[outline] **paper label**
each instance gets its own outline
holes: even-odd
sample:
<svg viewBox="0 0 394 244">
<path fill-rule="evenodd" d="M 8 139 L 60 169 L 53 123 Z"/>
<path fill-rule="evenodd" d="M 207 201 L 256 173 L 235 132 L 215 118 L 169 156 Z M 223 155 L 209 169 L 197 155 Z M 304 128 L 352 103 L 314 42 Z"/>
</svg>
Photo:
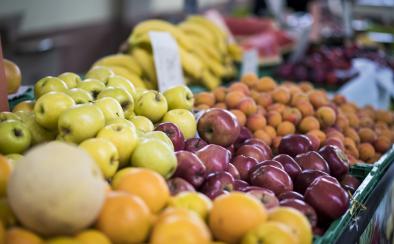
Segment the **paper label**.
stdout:
<svg viewBox="0 0 394 244">
<path fill-rule="evenodd" d="M 252 73 L 256 74 L 258 73 L 259 59 L 258 53 L 257 49 L 252 49 L 244 51 L 241 70 L 241 75 L 244 75 L 248 73 Z"/>
<path fill-rule="evenodd" d="M 157 75 L 159 91 L 163 92 L 171 87 L 184 84 L 183 76 L 178 49 L 178 46 L 174 38 L 168 32 L 164 32 L 150 31 L 149 34 L 153 51 L 154 60 L 156 73 Z"/>
</svg>

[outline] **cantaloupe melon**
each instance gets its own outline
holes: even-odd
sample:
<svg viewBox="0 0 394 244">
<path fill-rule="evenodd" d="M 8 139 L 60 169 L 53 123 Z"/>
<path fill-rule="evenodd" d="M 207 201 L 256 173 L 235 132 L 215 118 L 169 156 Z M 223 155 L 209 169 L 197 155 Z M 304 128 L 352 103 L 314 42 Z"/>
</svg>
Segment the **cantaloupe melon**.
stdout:
<svg viewBox="0 0 394 244">
<path fill-rule="evenodd" d="M 46 144 L 40 145 L 28 151 L 24 158 L 19 161 L 11 175 L 8 186 L 8 197 L 10 205 L 16 216 L 23 225 L 32 230 L 44 235 L 63 235 L 72 234 L 90 225 L 96 218 L 102 206 L 105 196 L 105 185 L 103 177 L 100 170 L 89 155 L 75 146 L 59 142 L 51 142 Z"/>
</svg>

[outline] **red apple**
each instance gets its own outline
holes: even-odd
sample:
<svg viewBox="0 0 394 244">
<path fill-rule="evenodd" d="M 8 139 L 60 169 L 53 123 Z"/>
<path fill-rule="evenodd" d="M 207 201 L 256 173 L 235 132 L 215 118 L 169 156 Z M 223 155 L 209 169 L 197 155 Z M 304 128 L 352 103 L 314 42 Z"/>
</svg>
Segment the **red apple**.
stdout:
<svg viewBox="0 0 394 244">
<path fill-rule="evenodd" d="M 253 133 L 246 127 L 245 126 L 241 126 L 240 128 L 240 132 L 239 136 L 234 144 L 236 148 L 237 148 L 244 143 L 244 141 L 253 137 Z"/>
<path fill-rule="evenodd" d="M 293 184 L 291 179 L 289 175 L 283 170 L 273 166 L 268 165 L 266 166 L 262 166 L 258 168 L 252 172 L 250 172 L 250 181 L 252 185 L 263 187 L 273 191 L 277 196 L 285 192 L 293 190 Z"/>
<path fill-rule="evenodd" d="M 184 148 L 184 150 L 189 151 L 194 153 L 196 152 L 207 145 L 209 144 L 203 140 L 199 138 L 191 138 L 187 140 L 186 140 Z"/>
<path fill-rule="evenodd" d="M 304 153 L 305 153 L 312 150 L 312 143 L 308 137 L 304 135 L 298 134 L 293 134 L 282 137 L 278 149 L 278 153 L 281 154 L 287 154 L 292 157 L 294 157 L 299 154 Z"/>
<path fill-rule="evenodd" d="M 208 110 L 202 114 L 197 123 L 197 129 L 200 137 L 204 140 L 209 143 L 216 144 L 225 147 L 229 146 L 234 143 L 238 138 L 240 134 L 240 126 L 236 117 L 230 112 L 223 109 L 213 108 Z"/>
<path fill-rule="evenodd" d="M 343 142 L 338 139 L 334 137 L 330 137 L 325 140 L 323 144 L 326 146 L 329 145 L 335 146 L 341 149 L 341 150 L 345 150 L 343 143 Z"/>
<path fill-rule="evenodd" d="M 326 160 L 330 169 L 330 174 L 338 179 L 339 179 L 344 175 L 348 173 L 349 169 L 349 162 L 347 157 L 340 148 L 337 147 L 332 145 L 326 145 L 319 150 L 319 154 Z"/>
<path fill-rule="evenodd" d="M 342 186 L 346 191 L 350 191 L 351 193 L 355 192 L 360 184 L 360 181 L 356 178 L 353 176 L 349 174 L 347 174 L 343 176 L 340 182 L 340 183 Z"/>
<path fill-rule="evenodd" d="M 315 227 L 317 224 L 318 218 L 316 212 L 313 207 L 306 203 L 302 200 L 298 199 L 285 199 L 280 201 L 280 206 L 289 207 L 293 208 L 299 211 L 305 215 L 309 221 L 312 227 Z"/>
<path fill-rule="evenodd" d="M 287 191 L 289 192 L 282 193 L 278 198 L 280 201 L 286 199 L 295 199 L 304 200 L 304 196 L 301 194 L 297 192 L 293 191 Z"/>
<path fill-rule="evenodd" d="M 207 168 L 207 174 L 211 174 L 212 173 L 225 171 L 227 169 L 229 162 L 231 158 L 231 154 L 228 150 L 221 146 L 213 144 L 210 144 L 206 146 L 197 151 L 196 154 Z"/>
<path fill-rule="evenodd" d="M 310 151 L 305 153 L 299 154 L 295 157 L 296 162 L 298 163 L 303 170 L 311 169 L 315 170 L 319 170 L 325 172 L 329 174 L 330 173 L 330 169 L 326 161 L 321 155 L 314 151 Z"/>
<path fill-rule="evenodd" d="M 252 145 L 256 146 L 262 150 L 264 152 L 265 158 L 270 159 L 272 158 L 272 151 L 270 147 L 262 140 L 257 138 L 252 138 L 245 140 L 244 145 Z"/>
<path fill-rule="evenodd" d="M 155 129 L 155 131 L 161 131 L 167 134 L 167 135 L 170 139 L 172 142 L 174 146 L 174 150 L 176 151 L 183 150 L 184 148 L 185 142 L 184 137 L 178 126 L 173 123 L 169 122 L 163 122 L 165 123 L 160 123 Z"/>
<path fill-rule="evenodd" d="M 202 161 L 195 154 L 191 152 L 181 150 L 175 153 L 177 160 L 177 167 L 173 177 L 179 177 L 184 179 L 194 186 L 196 188 L 200 187 L 204 181 L 206 177 L 207 171 L 206 173 L 206 168 Z"/>
<path fill-rule="evenodd" d="M 235 151 L 235 147 L 233 143 L 232 145 L 231 145 L 225 148 L 232 154 L 230 155 L 234 155 Z"/>
<path fill-rule="evenodd" d="M 279 201 L 275 195 L 274 192 L 266 188 L 260 187 L 248 187 L 250 188 L 246 188 L 245 192 L 249 195 L 253 196 L 254 197 L 262 203 L 263 203 L 266 208 L 269 209 L 279 206 Z"/>
<path fill-rule="evenodd" d="M 325 172 L 317 170 L 304 170 L 298 175 L 294 183 L 294 185 L 295 191 L 300 192 L 298 193 L 304 194 L 308 186 L 317 178 L 324 175 L 328 176 L 329 175 Z"/>
<path fill-rule="evenodd" d="M 195 191 L 195 189 L 190 183 L 183 179 L 178 177 L 170 179 L 167 182 L 171 195 L 174 196 L 181 192 L 190 191 Z"/>
<path fill-rule="evenodd" d="M 326 219 L 333 220 L 337 219 L 345 213 L 349 206 L 349 196 L 343 188 L 339 184 L 333 183 L 334 182 L 328 178 L 331 176 L 321 176 L 314 180 L 311 184 L 307 189 L 304 196 L 306 202 L 312 206 L 315 210 L 320 218 Z"/>
<path fill-rule="evenodd" d="M 284 169 L 289 175 L 292 178 L 293 182 L 302 171 L 301 167 L 298 164 L 293 158 L 285 154 L 279 154 L 272 159 L 281 163 L 284 168 Z"/>
<path fill-rule="evenodd" d="M 313 151 L 317 151 L 319 149 L 320 145 L 320 141 L 316 136 L 312 135 L 306 135 L 310 140 L 312 144 L 312 149 Z"/>
<path fill-rule="evenodd" d="M 231 174 L 234 178 L 236 180 L 240 180 L 240 174 L 238 170 L 233 164 L 229 163 L 227 168 L 226 171 L 227 172 Z"/>
<path fill-rule="evenodd" d="M 324 228 L 322 228 L 318 226 L 314 227 L 313 226 L 312 232 L 313 230 L 313 235 L 320 236 L 322 236 L 325 232 Z"/>
<path fill-rule="evenodd" d="M 245 181 L 241 180 L 234 180 L 234 185 L 233 183 L 234 189 L 235 191 L 239 191 L 243 192 L 248 186 L 249 188 L 249 184 Z"/>
<path fill-rule="evenodd" d="M 240 155 L 237 156 L 233 158 L 231 163 L 237 168 L 240 175 L 241 180 L 248 181 L 249 181 L 249 173 L 252 167 L 253 168 L 256 164 L 257 166 L 258 161 L 255 159 L 251 157 Z"/>
<path fill-rule="evenodd" d="M 244 145 L 240 147 L 239 147 L 237 151 L 236 150 L 236 155 L 242 155 L 251 157 L 255 159 L 260 162 L 261 161 L 270 159 L 272 157 L 267 156 L 263 150 L 262 150 L 258 147 L 254 145 Z"/>
<path fill-rule="evenodd" d="M 256 165 L 255 168 L 259 167 L 261 165 L 270 165 L 278 168 L 284 170 L 284 168 L 281 163 L 277 162 L 279 161 L 271 160 L 263 160 L 265 161 L 260 161 L 262 162 L 258 163 L 257 167 Z"/>
<path fill-rule="evenodd" d="M 208 176 L 205 181 L 201 188 L 201 192 L 208 196 L 211 200 L 222 194 L 226 191 L 232 191 L 234 188 L 234 179 L 230 173 L 226 172 L 218 172 L 208 175 Z"/>
</svg>

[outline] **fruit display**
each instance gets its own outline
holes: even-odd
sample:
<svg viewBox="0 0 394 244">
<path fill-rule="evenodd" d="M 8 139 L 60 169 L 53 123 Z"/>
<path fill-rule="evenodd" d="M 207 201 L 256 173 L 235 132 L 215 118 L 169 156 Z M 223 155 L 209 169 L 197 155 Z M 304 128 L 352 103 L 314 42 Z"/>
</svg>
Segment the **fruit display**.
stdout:
<svg viewBox="0 0 394 244">
<path fill-rule="evenodd" d="M 280 151 L 279 145 L 285 143 L 280 139 L 289 134 L 299 133 L 306 135 L 312 143 L 312 149 L 317 151 L 324 146 L 333 145 L 341 149 L 346 155 L 352 165 L 358 162 L 374 163 L 391 147 L 394 140 L 394 117 L 393 112 L 375 109 L 371 106 L 359 107 L 339 94 L 330 99 L 324 90 L 316 89 L 310 83 L 304 82 L 298 84 L 287 82 L 279 84 L 269 77 L 258 78 L 254 75 L 248 74 L 241 78 L 241 82 L 236 82 L 227 87 L 219 87 L 210 92 L 202 92 L 195 95 L 196 108 L 202 110 L 210 108 L 222 108 L 231 111 L 241 126 L 241 130 L 246 135 L 252 133 L 254 137 L 261 139 L 276 152 Z M 298 153 L 303 142 L 299 141 L 293 151 L 287 153 L 294 158 Z"/>
<path fill-rule="evenodd" d="M 206 87 L 212 89 L 220 85 L 222 80 L 235 77 L 236 71 L 234 64 L 235 61 L 240 61 L 242 54 L 241 48 L 235 43 L 229 43 L 227 34 L 214 23 L 203 16 L 189 16 L 186 20 L 176 25 L 166 21 L 155 19 L 143 21 L 135 26 L 128 39 L 122 54 L 116 54 L 103 57 L 93 64 L 92 69 L 106 67 L 116 74 L 128 78 L 137 87 L 152 89 L 158 89 L 157 78 L 154 62 L 149 32 L 154 31 L 164 31 L 170 33 L 178 44 L 180 60 L 184 75 L 184 80 L 189 84 L 198 84 Z"/>
<path fill-rule="evenodd" d="M 8 94 L 12 94 L 17 92 L 21 84 L 22 77 L 21 72 L 18 66 L 13 62 L 9 60 L 5 59 L 3 59 L 5 75 L 7 86 L 7 92 Z"/>
</svg>

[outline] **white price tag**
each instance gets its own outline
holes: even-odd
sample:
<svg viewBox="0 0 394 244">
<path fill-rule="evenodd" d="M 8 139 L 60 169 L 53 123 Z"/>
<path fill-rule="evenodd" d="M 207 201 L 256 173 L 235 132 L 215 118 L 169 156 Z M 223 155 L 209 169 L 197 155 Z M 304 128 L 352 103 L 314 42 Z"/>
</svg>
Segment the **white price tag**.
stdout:
<svg viewBox="0 0 394 244">
<path fill-rule="evenodd" d="M 241 75 L 244 75 L 248 73 L 252 73 L 256 74 L 258 73 L 259 59 L 258 53 L 257 49 L 249 49 L 251 50 L 244 51 L 241 70 Z"/>
<path fill-rule="evenodd" d="M 149 34 L 153 51 L 156 73 L 157 74 L 159 91 L 163 92 L 171 87 L 184 84 L 183 76 L 178 49 L 178 46 L 174 38 L 168 32 L 164 32 L 151 31 Z"/>
</svg>

